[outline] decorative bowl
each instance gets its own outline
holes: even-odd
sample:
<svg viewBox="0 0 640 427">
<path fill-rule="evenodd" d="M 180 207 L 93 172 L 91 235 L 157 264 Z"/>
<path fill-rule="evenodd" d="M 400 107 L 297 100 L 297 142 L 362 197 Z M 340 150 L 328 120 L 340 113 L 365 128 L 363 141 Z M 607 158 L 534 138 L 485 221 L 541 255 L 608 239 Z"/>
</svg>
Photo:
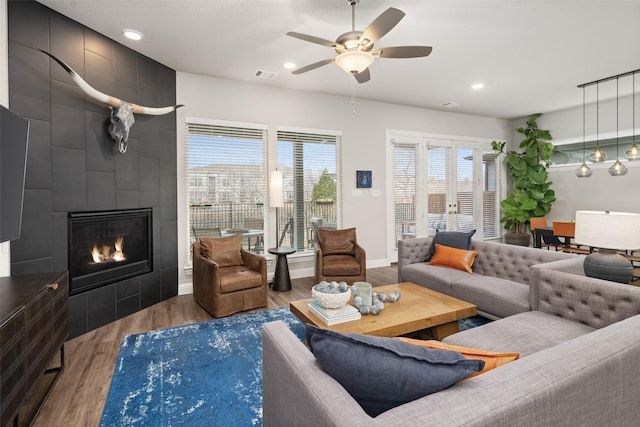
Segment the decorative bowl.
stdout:
<svg viewBox="0 0 640 427">
<path fill-rule="evenodd" d="M 351 296 L 351 292 L 349 288 L 344 292 L 331 293 L 323 292 L 316 290 L 316 284 L 312 289 L 312 296 L 320 306 L 329 309 L 334 309 L 343 307 L 349 300 Z"/>
</svg>

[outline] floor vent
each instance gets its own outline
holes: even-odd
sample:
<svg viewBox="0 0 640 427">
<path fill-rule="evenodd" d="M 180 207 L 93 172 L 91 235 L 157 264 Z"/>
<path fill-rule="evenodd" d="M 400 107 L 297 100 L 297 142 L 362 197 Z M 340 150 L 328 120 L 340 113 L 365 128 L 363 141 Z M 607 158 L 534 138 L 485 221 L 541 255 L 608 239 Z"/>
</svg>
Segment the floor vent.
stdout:
<svg viewBox="0 0 640 427">
<path fill-rule="evenodd" d="M 275 72 L 263 70 L 259 69 L 255 71 L 254 76 L 255 77 L 257 77 L 267 79 L 274 79 L 277 75 L 277 73 Z"/>
</svg>

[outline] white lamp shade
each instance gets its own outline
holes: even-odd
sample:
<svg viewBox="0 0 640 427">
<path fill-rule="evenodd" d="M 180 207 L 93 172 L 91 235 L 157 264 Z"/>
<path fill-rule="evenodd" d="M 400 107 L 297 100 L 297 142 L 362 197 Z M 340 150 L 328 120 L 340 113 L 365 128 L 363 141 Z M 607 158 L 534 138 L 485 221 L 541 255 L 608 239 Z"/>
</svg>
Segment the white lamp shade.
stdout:
<svg viewBox="0 0 640 427">
<path fill-rule="evenodd" d="M 375 58 L 370 53 L 361 51 L 347 51 L 337 56 L 335 60 L 336 64 L 347 73 L 352 74 L 357 74 L 363 71 L 369 67 Z"/>
<path fill-rule="evenodd" d="M 576 243 L 593 247 L 606 249 L 627 250 L 633 250 L 640 249 L 640 214 L 634 213 L 599 211 L 577 211 L 576 216 L 575 239 Z"/>
<path fill-rule="evenodd" d="M 270 179 L 270 188 L 269 192 L 270 200 L 269 206 L 273 208 L 273 207 L 278 208 L 284 206 L 283 191 L 283 172 L 275 170 L 271 172 Z"/>
</svg>

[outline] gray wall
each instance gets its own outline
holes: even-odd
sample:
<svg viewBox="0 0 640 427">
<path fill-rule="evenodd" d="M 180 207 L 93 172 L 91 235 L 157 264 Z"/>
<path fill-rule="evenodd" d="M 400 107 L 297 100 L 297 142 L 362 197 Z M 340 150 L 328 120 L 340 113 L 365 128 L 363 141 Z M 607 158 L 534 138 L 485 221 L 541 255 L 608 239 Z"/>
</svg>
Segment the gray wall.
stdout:
<svg viewBox="0 0 640 427">
<path fill-rule="evenodd" d="M 640 178 L 640 161 L 631 162 L 623 161 L 629 170 L 626 176 L 613 177 L 608 174 L 608 169 L 614 161 L 609 159 L 603 164 L 593 164 L 587 161 L 594 174 L 588 178 L 578 178 L 574 175 L 578 165 L 564 166 L 551 166 L 549 173 L 557 198 L 548 217 L 549 221 L 569 221 L 575 219 L 575 210 L 605 210 L 640 213 L 640 199 L 637 195 Z M 571 139 L 582 142 L 582 106 L 574 108 L 546 113 L 538 120 L 539 127 L 550 130 L 555 142 Z M 610 136 L 616 135 L 616 101 L 610 99 L 601 101 L 598 110 L 600 135 L 606 134 Z M 629 133 L 633 124 L 633 112 L 631 96 L 624 96 L 619 101 L 619 131 Z M 596 136 L 596 111 L 594 103 L 587 101 L 585 119 L 587 142 Z M 636 127 L 640 126 L 640 103 L 636 98 Z M 512 139 L 514 143 L 519 143 L 523 136 L 514 132 Z M 588 156 L 595 146 L 595 142 L 588 142 L 586 152 Z M 525 125 L 523 120 L 512 122 L 513 128 Z M 630 147 L 620 145 L 620 155 Z M 577 90 L 577 96 L 581 99 L 581 91 Z"/>
<path fill-rule="evenodd" d="M 137 116 L 130 135 L 127 154 L 121 154 L 108 135 L 109 108 L 86 98 L 60 66 L 37 49 L 49 51 L 66 62 L 96 89 L 131 102 L 152 106 L 175 105 L 175 71 L 135 52 L 35 2 L 29 1 L 9 1 L 8 6 L 9 36 L 9 101 L 11 110 L 29 119 L 31 125 L 21 238 L 11 243 L 11 275 L 67 270 L 67 212 L 153 207 L 153 272 L 77 295 L 70 298 L 70 338 L 79 335 L 177 294 L 176 129 L 175 113 L 162 116 Z"/>
</svg>

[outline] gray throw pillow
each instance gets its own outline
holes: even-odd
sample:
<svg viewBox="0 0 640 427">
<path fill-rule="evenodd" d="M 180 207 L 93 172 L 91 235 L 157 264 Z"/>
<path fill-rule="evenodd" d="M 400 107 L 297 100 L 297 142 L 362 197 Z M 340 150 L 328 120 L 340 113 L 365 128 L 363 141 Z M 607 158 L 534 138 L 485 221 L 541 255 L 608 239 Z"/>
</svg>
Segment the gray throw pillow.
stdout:
<svg viewBox="0 0 640 427">
<path fill-rule="evenodd" d="M 305 328 L 306 339 L 309 346 L 321 368 L 339 382 L 361 406 L 368 415 L 374 417 L 392 408 L 446 388 L 474 373 L 481 371 L 485 361 L 466 359 L 456 351 L 433 349 L 412 344 L 395 339 L 351 333 L 341 333 L 320 328 L 307 324 Z"/>
<path fill-rule="evenodd" d="M 435 245 L 438 244 L 459 249 L 469 250 L 472 237 L 476 231 L 475 229 L 468 232 L 442 231 L 436 230 L 436 234 L 428 251 L 427 256 L 424 261 L 429 262 L 435 253 Z"/>
</svg>

